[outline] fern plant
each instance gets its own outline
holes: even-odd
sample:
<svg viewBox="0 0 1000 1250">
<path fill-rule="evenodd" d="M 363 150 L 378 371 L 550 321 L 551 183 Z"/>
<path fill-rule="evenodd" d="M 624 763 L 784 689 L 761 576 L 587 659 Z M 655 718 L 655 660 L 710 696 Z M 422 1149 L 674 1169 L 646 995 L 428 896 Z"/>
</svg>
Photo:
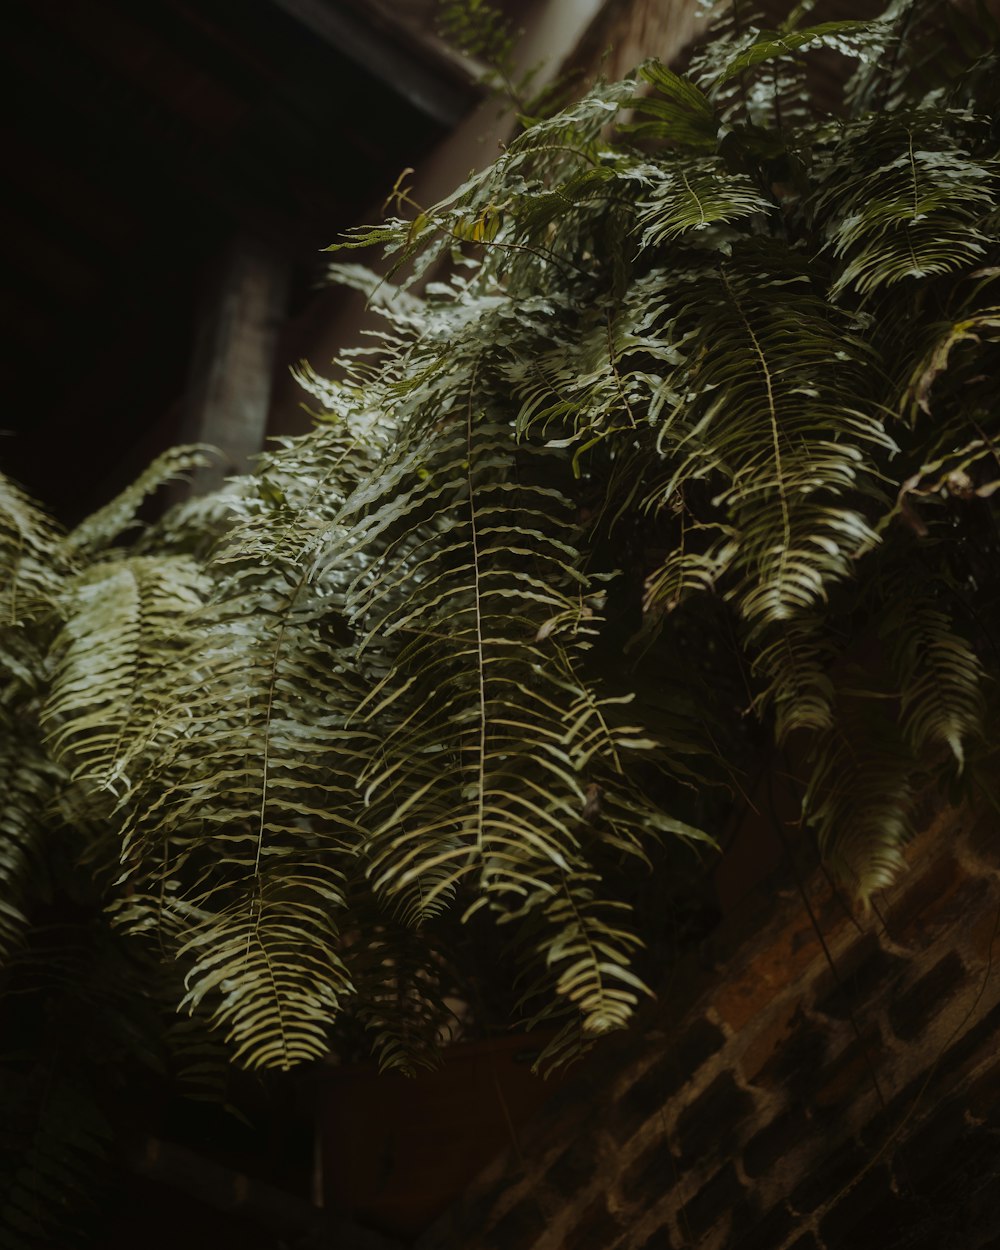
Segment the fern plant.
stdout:
<svg viewBox="0 0 1000 1250">
<path fill-rule="evenodd" d="M 4 558 L 10 571 L 4 711 L 21 806 L 5 815 L 0 861 L 8 942 L 30 917 L 39 812 L 53 803 L 96 827 L 115 930 L 183 975 L 178 1006 L 220 1033 L 241 1065 L 286 1067 L 324 1054 L 352 1029 L 366 1031 L 383 1064 L 410 1067 L 434 1050 L 463 977 L 461 924 L 496 933 L 516 975 L 522 1015 L 551 1026 L 550 1063 L 627 1022 L 646 991 L 642 947 L 654 931 L 639 882 L 663 869 L 664 847 L 712 847 L 745 766 L 781 757 L 800 785 L 803 822 L 840 878 L 863 903 L 899 873 L 915 795 L 931 786 L 995 804 L 997 546 L 998 183 L 994 33 L 989 17 L 913 0 L 870 22 L 800 26 L 801 10 L 776 32 L 723 19 L 682 76 L 655 62 L 523 131 L 495 162 L 439 205 L 384 224 L 354 232 L 340 247 L 384 246 L 395 260 L 396 286 L 338 262 L 332 276 L 373 290 L 383 329 L 340 359 L 332 382 L 301 372 L 320 405 L 314 432 L 279 444 L 223 496 L 179 508 L 125 546 L 114 544 L 136 501 L 130 497 L 65 539 L 11 487 L 4 499 Z M 810 95 L 812 53 L 827 57 L 822 100 Z M 947 26 L 947 56 L 927 61 L 925 38 Z M 445 261 L 447 276 L 417 294 L 418 282 Z M 12 729 L 26 707 L 31 733 Z"/>
</svg>

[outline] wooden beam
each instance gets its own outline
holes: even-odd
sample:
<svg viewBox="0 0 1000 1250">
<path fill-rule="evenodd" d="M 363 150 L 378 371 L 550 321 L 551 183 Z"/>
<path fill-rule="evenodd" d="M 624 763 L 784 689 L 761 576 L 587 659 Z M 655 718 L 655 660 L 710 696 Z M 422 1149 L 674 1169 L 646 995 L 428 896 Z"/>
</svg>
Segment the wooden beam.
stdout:
<svg viewBox="0 0 1000 1250">
<path fill-rule="evenodd" d="M 241 234 L 229 245 L 208 288 L 200 316 L 185 408 L 185 439 L 210 444 L 222 451 L 223 461 L 214 468 L 200 472 L 191 486 L 199 494 L 220 487 L 226 477 L 246 472 L 263 446 L 275 363 L 275 344 L 286 313 L 288 265 L 284 257 L 256 238 Z"/>
<path fill-rule="evenodd" d="M 439 73 L 345 10 L 316 0 L 272 0 L 273 4 L 329 45 L 358 64 L 405 99 L 416 109 L 448 129 L 453 128 L 468 111 L 477 94 L 474 88 L 464 90 L 442 79 Z"/>
</svg>

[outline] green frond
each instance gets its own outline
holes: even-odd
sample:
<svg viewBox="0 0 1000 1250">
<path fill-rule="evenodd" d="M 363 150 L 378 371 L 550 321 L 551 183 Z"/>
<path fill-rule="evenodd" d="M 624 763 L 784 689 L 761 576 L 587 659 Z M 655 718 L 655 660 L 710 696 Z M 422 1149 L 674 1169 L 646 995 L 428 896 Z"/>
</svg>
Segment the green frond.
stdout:
<svg viewBox="0 0 1000 1250">
<path fill-rule="evenodd" d="M 37 702 L 15 682 L 9 682 L 0 691 L 0 776 L 3 780 L 4 801 L 0 816 L 0 967 L 4 967 L 19 945 L 29 925 L 34 904 L 48 893 L 49 877 L 46 850 L 46 837 L 53 791 L 60 778 L 60 772 L 52 763 L 45 750 L 37 724 Z"/>
<path fill-rule="evenodd" d="M 730 223 L 772 210 L 773 204 L 762 196 L 751 179 L 743 175 L 728 173 L 720 161 L 709 159 L 698 161 L 688 158 L 674 163 L 648 164 L 630 171 L 630 176 L 639 180 L 648 188 L 647 196 L 637 204 L 641 215 L 637 227 L 641 229 L 640 248 L 646 249 L 669 243 L 693 231 L 700 231 L 715 223 Z"/>
<path fill-rule="evenodd" d="M 208 467 L 212 462 L 212 449 L 198 446 L 180 446 L 168 450 L 158 457 L 127 487 L 116 498 L 80 523 L 67 535 L 65 542 L 68 553 L 76 559 L 92 557 L 98 552 L 108 547 L 125 531 L 135 523 L 136 513 L 145 499 L 166 484 L 185 479 L 186 475 L 199 468 Z"/>
<path fill-rule="evenodd" d="M 396 1070 L 410 1075 L 437 1064 L 442 1046 L 453 1040 L 460 1028 L 454 1009 L 461 997 L 453 967 L 454 957 L 430 927 L 421 930 L 421 945 L 415 947 L 413 931 L 367 899 L 358 902 L 365 921 L 364 935 L 348 935 L 344 945 L 344 955 L 356 993 L 346 1008 L 346 1016 L 362 1030 L 358 1041 L 362 1053 L 372 1052 L 381 1071 Z"/>
<path fill-rule="evenodd" d="M 827 732 L 833 728 L 835 695 L 834 666 L 838 658 L 836 644 L 825 627 L 826 623 L 820 613 L 801 613 L 796 619 L 773 624 L 754 632 L 750 637 L 755 645 L 751 671 L 764 685 L 755 707 L 759 714 L 767 709 L 773 712 L 775 742 L 781 746 L 796 731 L 812 734 Z"/>
<path fill-rule="evenodd" d="M 0 474 L 0 627 L 17 626 L 27 620 L 50 611 L 61 581 L 62 562 L 57 555 L 60 536 L 55 526 L 14 482 Z"/>
<path fill-rule="evenodd" d="M 831 289 L 835 298 L 850 290 L 864 298 L 906 279 L 930 278 L 970 267 L 986 255 L 987 239 L 980 224 L 985 214 L 996 208 L 997 166 L 974 158 L 942 130 L 938 115 L 917 113 L 909 117 L 867 120 L 848 128 L 841 142 L 827 155 L 825 176 L 821 179 L 813 210 L 822 220 L 828 248 L 841 265 Z"/>
<path fill-rule="evenodd" d="M 803 818 L 816 833 L 826 864 L 849 892 L 867 906 L 875 893 L 890 886 L 904 869 L 902 849 L 912 836 L 914 760 L 894 723 L 886 714 L 878 691 L 868 694 L 855 694 L 840 705 L 834 727 L 817 738 L 803 805 Z"/>
<path fill-rule="evenodd" d="M 716 535 L 706 550 L 702 537 L 714 531 L 704 523 L 684 527 L 696 542 L 690 554 L 679 545 L 649 585 L 666 589 L 668 601 L 685 577 L 713 585 L 732 597 L 753 630 L 809 613 L 826 600 L 830 586 L 852 576 L 856 560 L 878 541 L 867 512 L 883 497 L 877 483 L 877 457 L 894 446 L 866 395 L 872 363 L 862 342 L 792 269 L 772 269 L 775 259 L 783 268 L 789 260 L 763 248 L 736 253 L 717 275 L 708 272 L 680 292 L 675 305 L 665 304 L 657 326 L 679 352 L 670 385 L 679 399 L 661 418 L 657 442 L 668 469 L 649 502 L 683 497 L 693 484 L 704 480 L 714 493 Z"/>
<path fill-rule="evenodd" d="M 961 635 L 943 600 L 944 587 L 933 588 L 911 580 L 890 582 L 880 632 L 890 649 L 901 696 L 900 709 L 902 730 L 909 746 L 918 758 L 929 754 L 935 748 L 945 748 L 953 758 L 959 772 L 964 766 L 967 743 L 982 735 L 985 706 L 983 691 L 988 679 L 981 662 L 967 640 Z"/>
<path fill-rule="evenodd" d="M 48 697 L 40 715 L 55 759 L 89 790 L 120 794 L 129 788 L 130 758 L 137 743 L 149 737 L 172 697 L 161 690 L 161 669 L 184 646 L 183 629 L 187 617 L 201 605 L 209 585 L 199 566 L 185 557 L 147 557 L 123 558 L 93 565 L 68 582 L 59 602 L 65 621 L 50 651 L 51 672 Z"/>
<path fill-rule="evenodd" d="M 719 74 L 716 83 L 722 85 L 763 63 L 791 58 L 800 52 L 822 47 L 830 48 L 852 56 L 856 50 L 856 37 L 868 34 L 872 24 L 862 21 L 842 20 L 822 23 L 810 27 L 786 29 L 779 32 L 763 30 L 755 32 L 753 41 L 733 57 Z"/>
<path fill-rule="evenodd" d="M 966 309 L 958 319 L 932 325 L 926 350 L 918 357 L 908 378 L 899 405 L 900 414 L 913 425 L 934 415 L 934 407 L 955 408 L 956 391 L 964 407 L 972 408 L 984 383 L 989 383 L 997 354 L 996 344 L 1000 341 L 1000 307 L 991 305 L 984 308 Z M 955 434 L 964 441 L 975 429 L 970 423 L 959 433 L 945 426 L 939 446 L 949 449 L 938 466 L 925 466 L 921 471 L 921 478 L 937 471 L 954 451 Z M 988 401 L 984 392 L 983 407 L 988 408 Z"/>
<path fill-rule="evenodd" d="M 624 132 L 642 139 L 655 139 L 697 151 L 714 152 L 718 141 L 719 119 L 708 97 L 690 80 L 678 74 L 654 59 L 640 67 L 640 75 L 653 89 L 653 93 L 634 96 L 627 102 L 637 115 L 645 120 L 623 127 Z"/>
<path fill-rule="evenodd" d="M 286 503 L 259 501 L 207 570 L 217 585 L 213 599 L 184 618 L 184 647 L 165 657 L 157 688 L 171 697 L 135 750 L 122 855 L 130 891 L 119 904 L 119 920 L 130 930 L 155 934 L 162 947 L 186 966 L 187 1006 L 201 1010 L 229 1039 L 246 1066 L 286 1066 L 323 1051 L 327 1031 L 351 985 L 337 953 L 337 912 L 343 905 L 343 875 L 357 853 L 356 761 L 343 729 L 356 698 L 356 682 L 330 654 L 337 649 L 336 570 L 324 569 L 315 548 L 323 533 L 288 534 L 295 513 Z M 278 538 L 266 556 L 261 547 L 263 526 Z"/>
<path fill-rule="evenodd" d="M 227 907 L 219 908 L 218 896 L 229 891 L 212 891 L 214 906 L 210 917 L 187 917 L 184 906 L 176 906 L 183 937 L 177 947 L 177 958 L 190 966 L 185 978 L 187 993 L 179 1005 L 181 1010 L 210 1006 L 205 1000 L 211 995 L 210 1021 L 227 1039 L 231 1060 L 249 1068 L 287 1067 L 324 1055 L 329 1049 L 329 1030 L 345 998 L 354 991 L 335 948 L 337 932 L 328 913 L 342 902 L 337 876 L 306 860 L 296 864 L 284 856 L 280 872 L 259 873 L 255 890 L 249 890 Z"/>
</svg>

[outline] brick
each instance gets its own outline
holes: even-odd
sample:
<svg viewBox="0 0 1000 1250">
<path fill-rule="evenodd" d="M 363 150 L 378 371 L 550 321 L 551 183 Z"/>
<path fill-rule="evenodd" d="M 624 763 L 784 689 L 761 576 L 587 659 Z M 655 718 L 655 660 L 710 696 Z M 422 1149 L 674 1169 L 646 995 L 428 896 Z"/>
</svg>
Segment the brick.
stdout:
<svg viewBox="0 0 1000 1250">
<path fill-rule="evenodd" d="M 820 1221 L 819 1230 L 822 1240 L 829 1246 L 844 1246 L 857 1243 L 846 1239 L 845 1235 L 864 1230 L 867 1218 L 875 1208 L 888 1204 L 888 1208 L 899 1210 L 901 1202 L 891 1189 L 889 1173 L 884 1166 L 878 1165 L 869 1168 L 847 1192 L 842 1194 L 834 1206 Z M 832 1186 L 828 1196 L 832 1198 L 838 1193 Z"/>
<path fill-rule="evenodd" d="M 919 917 L 934 906 L 941 896 L 952 893 L 964 876 L 961 866 L 955 856 L 945 856 L 917 866 L 901 878 L 898 891 L 887 899 L 883 911 L 888 934 L 892 939 L 902 942 L 917 935 Z"/>
<path fill-rule="evenodd" d="M 762 1216 L 748 1217 L 745 1225 L 738 1227 L 735 1221 L 730 1233 L 730 1250 L 774 1250 L 774 1246 L 780 1246 L 793 1232 L 798 1220 L 783 1206 L 779 1206 Z"/>
<path fill-rule="evenodd" d="M 757 1177 L 771 1170 L 775 1163 L 797 1144 L 809 1133 L 810 1123 L 802 1105 L 796 1102 L 769 1124 L 756 1133 L 746 1144 L 743 1151 L 743 1167 L 748 1176 Z"/>
<path fill-rule="evenodd" d="M 677 1126 L 682 1160 L 685 1164 L 695 1162 L 717 1151 L 720 1142 L 731 1142 L 741 1121 L 754 1110 L 754 1100 L 750 1094 L 737 1086 L 731 1074 L 725 1072 L 716 1078 L 679 1116 Z"/>
<path fill-rule="evenodd" d="M 953 951 L 947 954 L 928 972 L 890 1003 L 889 1010 L 889 1019 L 894 1032 L 901 1040 L 909 1041 L 919 1036 L 934 1020 L 938 1010 L 966 985 L 966 970 L 958 954 Z"/>
<path fill-rule="evenodd" d="M 877 1084 L 882 1048 L 882 1041 L 877 1026 L 871 1026 L 859 1037 L 855 1034 L 838 1057 L 826 1065 L 810 1101 L 813 1108 L 817 1113 L 832 1112 L 839 1115 L 846 1103 L 869 1092 L 881 1100 L 881 1087 Z"/>
<path fill-rule="evenodd" d="M 704 1017 L 697 1021 L 669 1048 L 680 1070 L 690 1077 L 713 1055 L 719 1051 L 726 1043 L 726 1036 L 718 1026 Z"/>
<path fill-rule="evenodd" d="M 652 1232 L 642 1243 L 635 1246 L 634 1250 L 675 1250 L 669 1226 L 665 1224 Z"/>
<path fill-rule="evenodd" d="M 802 1019 L 801 1009 L 797 1003 L 787 1003 L 770 1012 L 751 1027 L 746 1028 L 738 1039 L 742 1048 L 739 1060 L 739 1065 L 745 1078 L 752 1083 L 757 1083 L 757 1077 L 761 1070 L 774 1056 L 778 1049 L 786 1044 L 798 1022 Z"/>
<path fill-rule="evenodd" d="M 811 1213 L 851 1182 L 870 1160 L 872 1152 L 853 1138 L 842 1143 L 824 1158 L 815 1158 L 811 1161 L 809 1174 L 792 1192 L 788 1199 L 792 1210 L 804 1215 Z"/>
<path fill-rule="evenodd" d="M 546 1173 L 546 1181 L 563 1195 L 570 1197 L 586 1186 L 596 1172 L 598 1163 L 595 1139 L 589 1134 L 575 1138 L 569 1148 L 559 1155 L 549 1167 Z"/>
<path fill-rule="evenodd" d="M 510 1250 L 514 1245 L 520 1250 L 526 1250 L 540 1240 L 547 1228 L 547 1222 L 534 1196 L 530 1195 L 516 1204 L 494 1223 L 486 1232 L 483 1243 L 490 1250 Z"/>
<path fill-rule="evenodd" d="M 896 1149 L 896 1153 L 901 1162 L 904 1174 L 913 1182 L 922 1183 L 925 1179 L 940 1176 L 943 1156 L 954 1148 L 957 1141 L 966 1134 L 968 1128 L 964 1112 L 964 1100 L 946 1099 L 942 1105 L 934 1109 Z M 904 1120 L 903 1126 L 904 1134 L 908 1123 Z"/>
<path fill-rule="evenodd" d="M 656 1062 L 631 1086 L 617 1099 L 610 1126 L 615 1137 L 620 1142 L 628 1142 L 648 1119 L 661 1112 L 664 1106 L 684 1085 L 686 1079 L 677 1069 L 672 1056 L 666 1055 Z"/>
<path fill-rule="evenodd" d="M 792 1022 L 792 1030 L 788 1039 L 756 1073 L 753 1083 L 764 1088 L 781 1088 L 794 1098 L 803 1098 L 811 1092 L 822 1069 L 828 1048 L 829 1030 L 808 1020 L 799 1012 Z"/>
<path fill-rule="evenodd" d="M 562 1250 L 610 1250 L 618 1241 L 623 1231 L 617 1219 L 609 1212 L 603 1197 L 591 1203 L 585 1210 L 577 1222 L 562 1239 Z"/>
<path fill-rule="evenodd" d="M 944 1056 L 937 1061 L 934 1077 L 943 1083 L 958 1075 L 965 1069 L 976 1066 L 995 1055 L 1000 1048 L 1000 1002 L 962 1036 L 957 1039 Z"/>
<path fill-rule="evenodd" d="M 830 1018 L 845 1021 L 864 1013 L 871 1005 L 877 1005 L 901 976 L 907 966 L 906 961 L 883 950 L 874 934 L 868 933 L 856 943 L 838 965 L 839 981 L 829 971 L 818 988 L 814 1009 Z"/>
<path fill-rule="evenodd" d="M 678 1165 L 665 1138 L 661 1138 L 655 1142 L 633 1161 L 622 1177 L 620 1183 L 620 1194 L 629 1203 L 643 1203 L 647 1205 L 657 1197 L 663 1195 L 675 1184 L 678 1177 Z"/>
<path fill-rule="evenodd" d="M 968 832 L 967 839 L 969 847 L 982 862 L 995 869 L 1000 869 L 1000 832 L 994 819 L 991 815 L 986 818 L 978 820 Z"/>
<path fill-rule="evenodd" d="M 869 1119 L 863 1130 L 864 1141 L 875 1149 L 904 1126 L 907 1134 L 917 1129 L 934 1110 L 948 1102 L 965 1107 L 969 1099 L 955 1094 L 964 1079 L 967 1070 L 979 1068 L 984 1062 L 993 1063 L 1000 1048 L 1000 1003 L 962 1036 L 943 1054 L 930 1047 L 925 1053 L 927 1067 L 913 1076 L 904 1087 L 896 1092 L 886 1106 Z"/>
<path fill-rule="evenodd" d="M 667 1102 L 678 1093 L 697 1070 L 725 1044 L 725 1036 L 719 1028 L 706 1019 L 698 1021 L 676 1041 L 668 1045 L 665 1052 L 636 1082 L 619 1097 L 613 1121 L 613 1130 L 618 1141 L 627 1141 L 653 1115 L 660 1111 Z"/>
<path fill-rule="evenodd" d="M 822 947 L 810 921 L 797 912 L 794 921 L 779 932 L 764 949 L 757 952 L 742 970 L 731 973 L 717 989 L 713 998 L 713 1004 L 721 1019 L 735 1031 L 739 1031 L 753 1019 L 765 1012 L 779 993 L 783 993 L 818 959 L 822 958 Z M 838 930 L 847 920 L 843 916 L 832 923 Z"/>
<path fill-rule="evenodd" d="M 912 947 L 926 947 L 942 933 L 956 926 L 961 929 L 971 916 L 977 915 L 991 903 L 996 888 L 991 880 L 965 875 L 955 860 L 947 859 L 930 865 L 923 875 L 898 902 L 888 907 L 887 928 L 892 939 Z"/>
<path fill-rule="evenodd" d="M 721 1218 L 728 1215 L 733 1207 L 743 1197 L 744 1188 L 738 1177 L 734 1165 L 730 1162 L 712 1177 L 684 1206 L 678 1216 L 679 1227 L 692 1238 L 699 1239 Z"/>
<path fill-rule="evenodd" d="M 985 1121 L 991 1128 L 1000 1129 L 1000 1060 L 996 1060 L 984 1074 L 972 1082 L 967 1092 L 967 1102 L 971 1114 Z"/>
<path fill-rule="evenodd" d="M 1000 959 L 1000 886 L 998 886 L 996 905 L 987 909 L 977 918 L 971 918 L 971 922 L 964 932 L 966 950 L 970 952 L 973 962 L 980 964 L 983 970 L 991 969 Z"/>
</svg>

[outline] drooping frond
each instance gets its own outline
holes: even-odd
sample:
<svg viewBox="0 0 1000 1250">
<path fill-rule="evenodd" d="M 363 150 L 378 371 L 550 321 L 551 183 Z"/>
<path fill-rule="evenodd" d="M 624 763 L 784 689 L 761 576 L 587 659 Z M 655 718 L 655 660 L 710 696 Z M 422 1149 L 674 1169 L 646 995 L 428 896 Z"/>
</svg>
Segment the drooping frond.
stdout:
<svg viewBox="0 0 1000 1250">
<path fill-rule="evenodd" d="M 267 564 L 258 563 L 251 526 L 235 532 L 231 546 L 212 570 L 219 584 L 214 599 L 185 620 L 186 646 L 170 659 L 165 679 L 174 711 L 154 725 L 141 755 L 147 766 L 134 785 L 123 856 L 133 893 L 123 904 L 120 916 L 130 929 L 155 931 L 161 945 L 187 966 L 188 1004 L 199 1007 L 225 1034 L 245 1065 L 287 1066 L 324 1050 L 326 1031 L 350 985 L 336 951 L 337 913 L 343 902 L 343 864 L 355 853 L 354 780 L 338 749 L 344 720 L 344 691 L 352 684 L 337 659 L 330 579 L 307 559 L 297 564 L 279 549 Z"/>
<path fill-rule="evenodd" d="M 0 967 L 4 966 L 19 944 L 29 924 L 33 905 L 48 892 L 48 870 L 45 841 L 53 790 L 61 774 L 46 753 L 37 722 L 37 700 L 16 681 L 5 681 L 0 689 L 0 770 L 5 798 L 0 813 Z"/>
<path fill-rule="evenodd" d="M 161 691 L 161 670 L 185 646 L 184 619 L 201 605 L 209 586 L 200 566 L 185 557 L 146 556 L 106 561 L 92 565 L 67 583 L 60 602 L 64 623 L 52 646 L 50 686 L 42 717 L 55 758 L 90 791 L 120 794 L 129 787 L 130 759 L 137 743 L 147 739 L 167 710 L 162 701 L 174 697 Z"/>
<path fill-rule="evenodd" d="M 881 633 L 889 648 L 900 692 L 901 727 L 908 744 L 917 757 L 926 756 L 935 748 L 948 750 L 960 772 L 964 764 L 967 742 L 981 735 L 985 710 L 984 691 L 988 678 L 980 659 L 956 627 L 953 613 L 947 606 L 947 587 L 928 585 L 912 578 L 908 584 L 893 580 L 886 588 L 886 610 L 882 618 Z"/>
<path fill-rule="evenodd" d="M 912 814 L 915 797 L 913 780 L 914 760 L 895 724 L 883 710 L 879 691 L 853 696 L 839 706 L 835 725 L 816 739 L 810 777 L 803 801 L 803 818 L 816 833 L 823 856 L 835 876 L 866 906 L 874 893 L 891 885 L 904 866 L 901 850 L 913 833 Z"/>
<path fill-rule="evenodd" d="M 62 563 L 57 556 L 59 536 L 55 527 L 45 514 L 9 479 L 0 474 L 0 627 L 16 626 L 25 620 L 51 611 L 52 599 L 58 590 Z"/>
<path fill-rule="evenodd" d="M 0 815 L 0 963 L 4 965 L 23 937 L 34 906 L 49 887 L 45 843 L 49 807 L 61 772 L 45 749 L 38 726 L 39 707 L 47 670 L 46 653 L 59 594 L 67 568 L 59 548 L 60 536 L 52 522 L 11 482 L 0 474 L 0 777 L 5 797 Z"/>
<path fill-rule="evenodd" d="M 437 435 L 383 476 L 390 488 L 382 497 L 360 492 L 366 512 L 345 517 L 347 543 L 380 546 L 379 558 L 353 585 L 347 604 L 361 641 L 359 659 L 378 679 L 356 716 L 382 744 L 363 776 L 372 883 L 414 924 L 470 890 L 502 919 L 538 912 L 549 919 L 557 989 L 577 1003 L 590 1030 L 599 1033 L 635 1003 L 623 931 L 604 929 L 591 906 L 592 881 L 586 870 L 587 843 L 611 840 L 625 852 L 640 853 L 642 825 L 653 821 L 634 798 L 623 757 L 653 745 L 621 722 L 619 703 L 590 693 L 579 681 L 576 657 L 591 635 L 586 581 L 578 569 L 566 501 L 550 487 L 533 484 L 543 475 L 545 455 L 513 444 L 511 428 L 489 422 L 472 393 Z M 604 951 L 583 970 L 578 943 L 589 940 Z M 599 816 L 588 816 L 588 792 L 602 794 Z"/>
<path fill-rule="evenodd" d="M 187 474 L 212 463 L 211 449 L 198 446 L 181 446 L 168 450 L 158 457 L 127 487 L 113 500 L 77 525 L 66 538 L 67 549 L 75 558 L 90 557 L 112 544 L 126 530 L 135 523 L 137 511 L 145 500 L 166 484 L 184 479 Z"/>
</svg>

